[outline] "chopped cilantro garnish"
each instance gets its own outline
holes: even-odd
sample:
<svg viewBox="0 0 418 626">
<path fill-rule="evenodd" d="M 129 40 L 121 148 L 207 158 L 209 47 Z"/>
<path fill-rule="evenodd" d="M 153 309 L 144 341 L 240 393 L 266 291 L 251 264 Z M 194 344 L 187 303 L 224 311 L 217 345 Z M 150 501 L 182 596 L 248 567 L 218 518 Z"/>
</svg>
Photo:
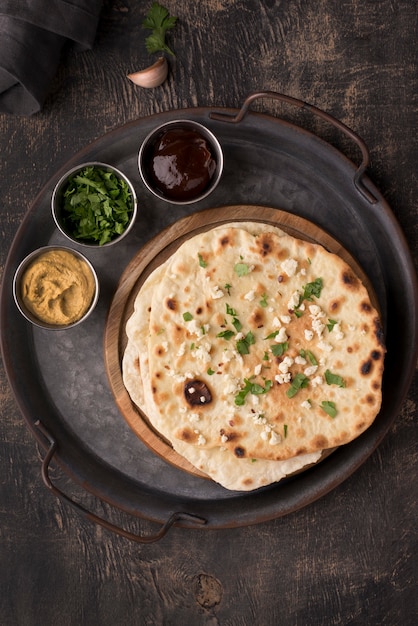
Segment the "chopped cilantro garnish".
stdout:
<svg viewBox="0 0 418 626">
<path fill-rule="evenodd" d="M 239 277 L 245 276 L 250 272 L 248 264 L 241 262 L 235 264 L 234 269 L 234 270 Z"/>
<path fill-rule="evenodd" d="M 226 313 L 232 316 L 233 316 L 233 318 L 232 323 L 237 332 L 240 332 L 242 328 L 242 324 L 241 323 L 236 316 L 237 316 L 237 313 L 235 309 L 231 307 L 226 303 Z"/>
<path fill-rule="evenodd" d="M 234 318 L 232 322 L 233 326 L 234 326 L 237 332 L 240 332 L 242 328 L 242 325 L 240 321 L 236 318 Z"/>
<path fill-rule="evenodd" d="M 340 375 L 334 374 L 328 369 L 325 372 L 325 379 L 328 385 L 336 385 L 340 387 L 345 387 L 346 385 L 345 381 L 344 380 Z"/>
<path fill-rule="evenodd" d="M 200 267 L 205 268 L 207 267 L 207 262 L 205 261 L 200 253 L 198 253 L 199 265 Z"/>
<path fill-rule="evenodd" d="M 237 348 L 238 352 L 242 355 L 249 354 L 249 347 L 255 343 L 255 339 L 253 334 L 250 330 L 245 337 L 237 341 Z"/>
<path fill-rule="evenodd" d="M 235 396 L 235 403 L 238 407 L 244 405 L 246 396 L 250 393 L 254 395 L 260 395 L 264 394 L 268 392 L 272 386 L 272 381 L 268 380 L 265 381 L 265 387 L 259 384 L 252 382 L 252 379 L 244 379 L 245 387 Z"/>
<path fill-rule="evenodd" d="M 230 295 L 230 291 L 232 287 L 230 284 L 226 283 L 224 287 L 224 288 L 227 292 L 229 296 Z"/>
<path fill-rule="evenodd" d="M 279 334 L 280 330 L 276 330 L 278 331 L 275 331 L 271 333 L 263 339 L 272 339 L 274 338 Z"/>
<path fill-rule="evenodd" d="M 63 191 L 63 204 L 62 211 L 64 227 L 75 239 L 97 243 L 101 245 L 107 243 L 124 232 L 131 218 L 133 207 L 132 197 L 127 182 L 113 172 L 97 166 L 86 166 L 79 172 L 70 177 Z"/>
<path fill-rule="evenodd" d="M 307 350 L 301 349 L 299 354 L 304 358 L 308 359 L 312 366 L 313 365 L 318 365 L 318 361 L 317 360 L 311 351 Z"/>
<path fill-rule="evenodd" d="M 312 301 L 312 295 L 319 299 L 323 286 L 323 282 L 322 278 L 317 278 L 312 282 L 308 283 L 304 286 L 303 299 L 305 300 Z"/>
<path fill-rule="evenodd" d="M 322 401 L 321 405 L 320 406 L 324 411 L 326 413 L 332 418 L 336 417 L 337 413 L 337 411 L 335 403 L 331 401 Z"/>
<path fill-rule="evenodd" d="M 296 374 L 291 383 L 289 388 L 286 393 L 287 397 L 292 398 L 298 393 L 300 389 L 305 388 L 308 386 L 309 381 L 308 377 L 301 373 Z"/>
<path fill-rule="evenodd" d="M 234 331 L 230 330 L 224 330 L 226 331 L 222 331 L 215 336 L 219 338 L 225 338 L 223 339 L 229 340 L 235 335 Z"/>
<path fill-rule="evenodd" d="M 207 374 L 211 376 L 211 375 L 215 374 L 215 372 L 212 368 L 208 368 L 207 370 Z"/>
<path fill-rule="evenodd" d="M 285 342 L 281 343 L 275 344 L 271 346 L 271 352 L 272 352 L 274 356 L 279 357 L 283 355 L 286 350 L 288 350 L 288 342 Z"/>
<path fill-rule="evenodd" d="M 313 301 L 313 297 L 319 298 L 323 287 L 323 282 L 322 278 L 318 278 L 311 282 L 306 284 L 303 288 L 303 293 L 299 297 L 299 302 L 295 308 L 294 312 L 297 317 L 301 317 L 302 313 L 300 310 L 300 306 L 304 300 Z"/>
<path fill-rule="evenodd" d="M 336 324 L 337 324 L 337 322 L 336 320 L 328 319 L 328 324 L 326 325 L 329 331 L 331 332 Z"/>
<path fill-rule="evenodd" d="M 265 294 L 263 294 L 259 303 L 261 307 L 266 308 L 268 303 L 267 302 L 267 295 Z"/>
<path fill-rule="evenodd" d="M 189 312 L 185 312 L 184 314 L 183 312 L 183 317 L 184 321 L 191 321 L 193 319 L 193 315 Z"/>
<path fill-rule="evenodd" d="M 286 424 L 284 424 L 284 438 L 287 438 L 288 429 L 288 425 Z"/>
</svg>

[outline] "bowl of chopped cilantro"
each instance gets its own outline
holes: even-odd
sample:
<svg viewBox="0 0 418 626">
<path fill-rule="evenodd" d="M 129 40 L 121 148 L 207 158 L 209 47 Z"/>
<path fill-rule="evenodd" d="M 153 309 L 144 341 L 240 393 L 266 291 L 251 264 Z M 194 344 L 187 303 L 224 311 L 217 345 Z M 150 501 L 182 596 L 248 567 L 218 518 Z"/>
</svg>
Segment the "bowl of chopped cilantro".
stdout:
<svg viewBox="0 0 418 626">
<path fill-rule="evenodd" d="M 89 247 L 108 246 L 120 241 L 131 229 L 135 222 L 137 211 L 137 198 L 134 187 L 128 178 L 119 170 L 113 166 L 98 162 L 88 162 L 75 167 L 70 170 L 58 181 L 52 195 L 52 212 L 54 220 L 59 230 L 72 241 Z"/>
</svg>

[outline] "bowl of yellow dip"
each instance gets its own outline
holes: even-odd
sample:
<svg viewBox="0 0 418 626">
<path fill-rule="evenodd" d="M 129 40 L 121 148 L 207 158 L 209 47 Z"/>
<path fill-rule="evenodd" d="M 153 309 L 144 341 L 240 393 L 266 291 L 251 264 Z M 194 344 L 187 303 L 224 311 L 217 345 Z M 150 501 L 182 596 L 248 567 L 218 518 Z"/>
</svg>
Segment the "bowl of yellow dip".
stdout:
<svg viewBox="0 0 418 626">
<path fill-rule="evenodd" d="M 137 213 L 137 196 L 133 184 L 125 174 L 115 167 L 105 163 L 97 162 L 86 162 L 72 168 L 59 179 L 52 193 L 51 202 L 52 215 L 56 225 L 63 235 L 73 242 L 90 247 L 106 247 L 122 240 L 130 231 L 134 225 Z"/>
<path fill-rule="evenodd" d="M 52 330 L 68 329 L 84 321 L 93 310 L 98 300 L 99 292 L 99 285 L 97 275 L 92 265 L 86 257 L 78 251 L 59 246 L 47 246 L 38 249 L 29 254 L 20 264 L 16 270 L 13 282 L 13 293 L 16 305 L 24 317 L 36 326 Z"/>
</svg>

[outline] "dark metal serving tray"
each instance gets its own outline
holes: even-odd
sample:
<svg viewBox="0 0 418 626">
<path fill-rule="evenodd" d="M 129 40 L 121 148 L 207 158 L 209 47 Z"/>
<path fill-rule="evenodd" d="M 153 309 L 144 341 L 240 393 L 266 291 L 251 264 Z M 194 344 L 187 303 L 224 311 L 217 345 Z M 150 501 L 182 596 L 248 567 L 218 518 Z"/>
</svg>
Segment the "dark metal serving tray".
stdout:
<svg viewBox="0 0 418 626">
<path fill-rule="evenodd" d="M 30 429 L 46 452 L 41 475 L 50 490 L 77 508 L 83 515 L 115 532 L 141 543 L 160 539 L 172 524 L 209 529 L 244 526 L 276 518 L 294 511 L 323 496 L 352 474 L 368 457 L 384 437 L 399 412 L 410 383 L 417 356 L 417 288 L 415 271 L 405 239 L 388 204 L 365 174 L 368 163 L 367 147 L 355 134 L 332 117 L 300 101 L 280 94 L 264 92 L 248 97 L 241 110 L 206 108 L 185 109 L 145 117 L 108 133 L 75 155 L 43 188 L 24 219 L 9 252 L 5 268 L 1 296 L 1 349 L 12 390 Z M 373 425 L 355 441 L 340 448 L 312 469 L 255 492 L 230 492 L 211 481 L 188 474 L 159 458 L 130 430 L 115 404 L 107 379 L 103 353 L 103 340 L 108 311 L 123 271 L 137 252 L 163 229 L 191 213 L 213 207 L 243 204 L 281 209 L 311 221 L 343 245 L 364 270 L 375 290 L 384 323 L 387 349 L 383 387 L 383 406 Z M 66 243 L 54 226 L 49 204 L 54 184 L 66 170 L 84 161 L 103 161 L 118 167 L 134 182 L 140 203 L 136 226 L 121 244 L 106 250 L 82 249 L 97 269 L 102 291 L 97 308 L 86 322 L 70 330 L 49 332 L 29 325 L 17 311 L 12 296 L 12 276 L 23 257 L 39 246 Z M 164 203 L 152 196 L 141 183 L 136 160 L 141 142 L 153 128 L 169 120 L 188 118 L 207 125 L 219 139 L 225 154 L 224 176 L 214 193 L 200 203 L 181 207 Z M 264 97 L 284 101 L 322 117 L 358 144 L 362 157 L 359 168 L 323 139 L 281 119 L 249 110 L 253 100 Z M 49 467 L 53 460 L 81 488 L 130 515 L 158 522 L 162 526 L 155 535 L 145 537 L 119 528 L 83 508 L 51 481 Z"/>
</svg>

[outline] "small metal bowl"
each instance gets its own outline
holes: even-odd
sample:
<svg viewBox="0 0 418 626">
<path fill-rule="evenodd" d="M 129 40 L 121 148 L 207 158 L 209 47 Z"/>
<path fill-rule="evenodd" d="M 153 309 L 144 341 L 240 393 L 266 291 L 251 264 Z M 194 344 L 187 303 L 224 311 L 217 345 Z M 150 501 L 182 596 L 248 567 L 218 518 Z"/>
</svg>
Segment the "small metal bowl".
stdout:
<svg viewBox="0 0 418 626">
<path fill-rule="evenodd" d="M 147 135 L 140 148 L 138 156 L 138 166 L 141 177 L 148 190 L 161 200 L 179 205 L 184 205 L 197 202 L 207 197 L 217 186 L 223 173 L 223 153 L 220 143 L 213 133 L 203 125 L 193 120 L 172 120 L 157 127 Z M 210 154 L 210 159 L 213 169 L 207 183 L 197 184 L 198 178 L 192 170 L 187 171 L 189 167 L 193 168 L 202 155 L 197 156 L 195 138 L 203 139 Z M 181 157 L 177 156 L 174 151 L 170 152 L 171 146 L 165 152 L 165 156 L 155 155 L 155 151 L 160 141 L 170 131 L 178 131 L 178 141 L 176 145 L 180 145 L 180 132 L 185 135 L 182 145 Z M 155 158 L 164 159 L 161 175 L 155 171 Z M 184 131 L 190 132 L 188 139 Z M 197 187 L 195 192 L 192 184 Z M 170 145 L 166 138 L 166 145 Z M 184 183 L 188 188 L 184 190 Z M 166 182 L 161 182 L 163 177 Z M 180 162 L 186 160 L 186 164 Z"/>
<path fill-rule="evenodd" d="M 19 265 L 15 273 L 13 281 L 13 296 L 18 309 L 25 318 L 35 326 L 51 330 L 62 330 L 74 327 L 87 319 L 95 307 L 99 297 L 99 284 L 96 272 L 89 260 L 78 251 L 63 246 L 45 246 L 30 253 Z M 49 263 L 54 262 L 50 255 L 58 252 L 65 253 L 65 259 L 69 254 L 75 259 L 79 270 L 83 269 L 86 273 L 88 286 L 92 291 L 91 299 L 81 310 L 76 318 L 69 322 L 55 323 L 43 320 L 34 312 L 37 307 L 29 308 L 25 302 L 23 290 L 23 283 L 27 270 L 43 257 L 49 259 Z M 64 315 L 66 302 L 69 303 L 71 288 L 68 284 L 59 286 L 50 281 L 49 286 L 52 290 L 57 290 L 52 296 L 48 303 L 50 307 L 54 308 Z M 48 287 L 48 275 L 47 271 L 39 279 L 39 294 Z M 78 288 L 81 292 L 85 292 L 85 285 Z M 61 296 L 60 300 L 58 293 L 61 289 Z"/>
<path fill-rule="evenodd" d="M 87 247 L 102 248 L 107 247 L 121 241 L 128 233 L 132 228 L 135 222 L 137 214 L 137 198 L 135 190 L 130 180 L 119 170 L 115 167 L 101 162 L 86 162 L 75 167 L 70 170 L 61 177 L 57 183 L 52 193 L 51 206 L 53 218 L 57 227 L 63 235 L 73 242 Z M 65 216 L 63 208 L 64 202 L 63 194 L 68 184 L 70 178 L 90 166 L 114 173 L 116 177 L 125 181 L 128 186 L 131 198 L 131 214 L 130 219 L 122 233 L 116 236 L 106 243 L 101 244 L 91 239 L 78 238 L 69 230 L 68 221 L 65 220 Z"/>
</svg>

